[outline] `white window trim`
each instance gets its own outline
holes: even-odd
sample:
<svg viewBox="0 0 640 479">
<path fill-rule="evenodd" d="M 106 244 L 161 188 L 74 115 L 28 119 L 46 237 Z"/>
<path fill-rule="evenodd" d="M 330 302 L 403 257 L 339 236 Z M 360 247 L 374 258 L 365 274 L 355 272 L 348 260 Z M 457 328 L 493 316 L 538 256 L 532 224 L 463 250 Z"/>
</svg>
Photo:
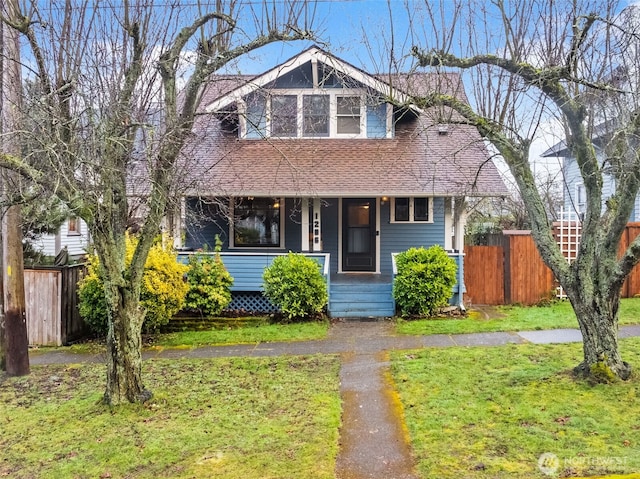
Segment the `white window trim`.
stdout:
<svg viewBox="0 0 640 479">
<path fill-rule="evenodd" d="M 361 138 L 366 137 L 366 118 L 367 114 L 366 105 L 364 97 L 361 93 L 356 94 L 350 93 L 337 93 L 330 96 L 330 137 L 337 138 Z M 355 134 L 351 133 L 343 134 L 338 133 L 338 127 L 337 98 L 340 97 L 342 98 L 347 97 L 360 97 L 360 134 Z M 346 117 L 350 117 L 350 115 L 343 115 Z"/>
<path fill-rule="evenodd" d="M 66 222 L 67 236 L 74 237 L 81 236 L 82 234 L 81 221 L 79 217 L 69 217 Z M 73 229 L 70 228 L 72 220 L 75 224 L 75 229 L 71 230 Z"/>
<path fill-rule="evenodd" d="M 406 224 L 408 223 L 423 224 L 427 224 L 434 223 L 433 206 L 433 197 L 419 197 L 420 198 L 427 198 L 428 204 L 429 220 L 426 221 L 422 220 L 415 220 L 414 209 L 414 199 L 418 197 L 413 196 L 409 196 L 409 221 L 395 219 L 395 203 L 396 197 L 392 197 L 390 203 L 390 223 Z M 404 197 L 398 197 L 401 198 L 407 198 L 406 196 Z"/>
<path fill-rule="evenodd" d="M 575 207 L 578 214 L 584 213 L 586 209 L 586 191 L 583 183 L 576 183 L 575 188 Z M 580 193 L 581 189 L 584 197 L 582 203 L 580 198 L 581 194 Z"/>
<path fill-rule="evenodd" d="M 329 138 L 334 138 L 358 139 L 367 137 L 367 119 L 366 96 L 361 90 L 353 89 L 332 89 L 305 88 L 301 89 L 282 89 L 272 90 L 267 96 L 266 109 L 265 107 L 266 119 L 265 123 L 266 129 L 266 137 L 283 139 L 292 138 L 318 139 Z M 304 136 L 304 130 L 303 119 L 304 115 L 303 108 L 303 95 L 316 95 L 329 96 L 330 100 L 329 117 L 329 136 Z M 297 136 L 273 136 L 271 130 L 271 111 L 272 107 L 271 100 L 272 96 L 297 96 Z M 337 96 L 344 97 L 351 96 L 360 98 L 360 134 L 337 134 Z M 240 132 L 239 137 L 243 139 L 248 139 L 247 134 L 247 124 L 246 119 L 240 121 Z M 246 115 L 246 105 L 240 105 L 239 110 L 240 116 Z M 390 133 L 390 122 L 388 118 L 387 123 L 388 130 Z"/>
<path fill-rule="evenodd" d="M 235 245 L 234 217 L 235 217 L 234 211 L 235 207 L 236 198 L 243 198 L 246 196 L 241 196 L 237 197 L 231 197 L 229 205 L 229 249 L 240 249 L 245 250 L 249 249 L 270 250 L 280 250 L 285 249 L 285 197 L 278 197 L 280 206 L 279 205 L 280 213 L 280 226 L 279 224 L 280 237 L 279 246 L 258 246 L 254 245 L 248 246 L 243 245 L 239 246 Z"/>
</svg>

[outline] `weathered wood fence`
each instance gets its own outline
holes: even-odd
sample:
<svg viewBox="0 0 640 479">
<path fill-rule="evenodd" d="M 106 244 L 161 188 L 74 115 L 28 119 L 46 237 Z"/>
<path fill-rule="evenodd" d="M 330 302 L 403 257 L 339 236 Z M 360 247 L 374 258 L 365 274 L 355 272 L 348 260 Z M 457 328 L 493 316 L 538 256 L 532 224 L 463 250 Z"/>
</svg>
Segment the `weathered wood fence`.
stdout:
<svg viewBox="0 0 640 479">
<path fill-rule="evenodd" d="M 81 337 L 86 333 L 86 326 L 79 314 L 78 305 L 77 283 L 83 277 L 85 270 L 85 265 L 75 265 L 60 267 L 42 267 L 26 268 L 24 273 L 27 331 L 30 345 L 63 345 Z"/>
<path fill-rule="evenodd" d="M 543 262 L 528 231 L 506 231 L 499 235 L 491 235 L 488 240 L 489 246 L 465 246 L 465 260 L 464 277 L 466 289 L 466 299 L 472 303 L 493 305 L 514 304 L 531 305 L 556 296 L 557 283 L 551 271 Z M 625 282 L 622 289 L 622 298 L 633 297 L 640 294 L 640 268 L 636 266 Z M 621 239 L 620 246 L 621 254 L 640 233 L 640 223 L 629 223 Z M 574 248 L 569 248 L 564 254 L 569 255 Z M 557 230 L 555 234 L 560 243 L 560 234 Z"/>
</svg>

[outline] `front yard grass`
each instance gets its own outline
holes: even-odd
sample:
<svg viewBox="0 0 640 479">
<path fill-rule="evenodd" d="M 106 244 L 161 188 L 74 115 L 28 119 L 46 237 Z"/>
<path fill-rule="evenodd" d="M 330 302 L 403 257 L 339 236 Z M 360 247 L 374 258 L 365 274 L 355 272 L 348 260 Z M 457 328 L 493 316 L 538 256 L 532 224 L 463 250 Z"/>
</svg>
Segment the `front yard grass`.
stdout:
<svg viewBox="0 0 640 479">
<path fill-rule="evenodd" d="M 471 309 L 467 317 L 436 318 L 413 320 L 398 319 L 397 328 L 397 333 L 411 335 L 446 334 L 458 334 L 484 332 L 537 330 L 565 328 L 578 328 L 578 324 L 574 313 L 568 301 L 556 301 L 547 306 L 531 306 L 527 307 L 513 306 L 504 306 L 487 308 L 493 317 L 485 318 L 480 309 Z M 640 324 L 640 298 L 621 299 L 619 318 L 621 324 Z"/>
<path fill-rule="evenodd" d="M 273 324 L 269 322 L 267 318 L 238 318 L 223 318 L 218 321 L 215 328 L 197 331 L 182 331 L 155 335 L 152 339 L 153 346 L 162 347 L 197 347 L 209 345 L 239 344 L 246 343 L 304 341 L 306 340 L 325 339 L 329 326 L 329 321 L 310 321 L 281 324 Z"/>
<path fill-rule="evenodd" d="M 153 360 L 145 362 L 144 377 L 154 396 L 146 405 L 128 405 L 111 409 L 99 403 L 104 382 L 104 364 L 33 366 L 31 375 L 20 378 L 0 377 L 0 477 L 52 479 L 63 478 L 243 478 L 333 478 L 337 451 L 340 414 L 338 359 L 332 355 L 257 359 Z"/>
<path fill-rule="evenodd" d="M 456 478 L 466 477 L 475 479 L 569 477 L 640 472 L 640 380 L 637 371 L 630 381 L 609 385 L 593 385 L 572 379 L 570 372 L 582 359 L 581 344 L 564 344 L 560 345 L 511 345 L 488 348 L 464 348 L 430 349 L 408 352 L 395 352 L 392 356 L 392 373 L 399 392 L 419 469 L 424 478 Z M 640 364 L 640 337 L 620 341 L 624 359 L 635 365 Z M 543 453 L 553 454 L 559 459 L 557 475 L 547 476 L 539 470 L 538 461 Z"/>
<path fill-rule="evenodd" d="M 207 329 L 189 330 L 149 335 L 144 336 L 144 349 L 161 350 L 167 348 L 192 348 L 215 345 L 240 344 L 255 344 L 263 342 L 287 342 L 325 339 L 329 328 L 329 322 L 325 320 L 280 324 L 272 324 L 267 317 L 252 317 L 248 318 L 220 318 L 211 322 L 211 326 Z M 69 353 L 82 354 L 98 354 L 105 351 L 104 340 L 91 340 L 79 342 L 70 346 L 56 347 L 37 347 L 30 353 L 35 355 L 51 351 L 62 350 Z"/>
</svg>

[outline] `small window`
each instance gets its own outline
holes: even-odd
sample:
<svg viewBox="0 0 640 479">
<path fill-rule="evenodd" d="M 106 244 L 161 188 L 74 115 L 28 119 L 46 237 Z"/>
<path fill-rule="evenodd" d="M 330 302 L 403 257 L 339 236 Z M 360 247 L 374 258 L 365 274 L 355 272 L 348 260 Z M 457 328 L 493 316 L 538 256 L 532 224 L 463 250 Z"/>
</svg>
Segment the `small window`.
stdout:
<svg viewBox="0 0 640 479">
<path fill-rule="evenodd" d="M 272 136 L 292 137 L 297 137 L 297 96 L 293 95 L 278 95 L 271 98 L 271 132 Z"/>
<path fill-rule="evenodd" d="M 246 106 L 246 137 L 254 139 L 259 138 L 264 138 L 266 135 L 266 99 L 256 95 L 248 98 Z"/>
<path fill-rule="evenodd" d="M 233 246 L 238 247 L 280 247 L 282 243 L 281 210 L 283 202 L 280 198 L 263 198 L 244 197 L 236 198 L 233 204 Z"/>
<path fill-rule="evenodd" d="M 391 199 L 391 222 L 433 222 L 433 202 L 431 197 L 399 197 Z"/>
<path fill-rule="evenodd" d="M 330 104 L 328 95 L 305 95 L 303 98 L 303 136 L 308 137 L 325 137 L 329 136 L 329 110 Z"/>
<path fill-rule="evenodd" d="M 361 98 L 358 96 L 337 96 L 337 134 L 351 134 L 356 135 L 360 134 L 361 112 Z"/>
<path fill-rule="evenodd" d="M 586 209 L 586 192 L 584 184 L 576 184 L 576 205 L 577 213 L 584 213 Z"/>
<path fill-rule="evenodd" d="M 75 236 L 80 235 L 80 226 L 79 219 L 76 217 L 72 217 L 67 220 L 67 234 L 70 236 Z"/>
</svg>

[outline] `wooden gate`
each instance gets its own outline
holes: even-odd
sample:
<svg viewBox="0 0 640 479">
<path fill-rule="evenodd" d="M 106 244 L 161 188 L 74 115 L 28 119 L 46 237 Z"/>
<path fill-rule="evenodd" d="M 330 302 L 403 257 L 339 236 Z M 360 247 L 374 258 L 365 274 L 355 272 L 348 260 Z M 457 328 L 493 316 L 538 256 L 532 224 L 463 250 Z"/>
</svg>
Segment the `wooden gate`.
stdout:
<svg viewBox="0 0 640 479">
<path fill-rule="evenodd" d="M 471 302 L 476 304 L 499 305 L 505 304 L 504 291 L 504 251 L 502 246 L 465 246 L 464 280 L 467 292 L 466 296 Z"/>
<path fill-rule="evenodd" d="M 80 337 L 86 333 L 86 327 L 78 312 L 78 304 L 77 285 L 84 273 L 85 265 L 75 265 L 62 267 L 25 268 L 24 273 L 27 332 L 30 345 L 62 345 Z"/>
</svg>

